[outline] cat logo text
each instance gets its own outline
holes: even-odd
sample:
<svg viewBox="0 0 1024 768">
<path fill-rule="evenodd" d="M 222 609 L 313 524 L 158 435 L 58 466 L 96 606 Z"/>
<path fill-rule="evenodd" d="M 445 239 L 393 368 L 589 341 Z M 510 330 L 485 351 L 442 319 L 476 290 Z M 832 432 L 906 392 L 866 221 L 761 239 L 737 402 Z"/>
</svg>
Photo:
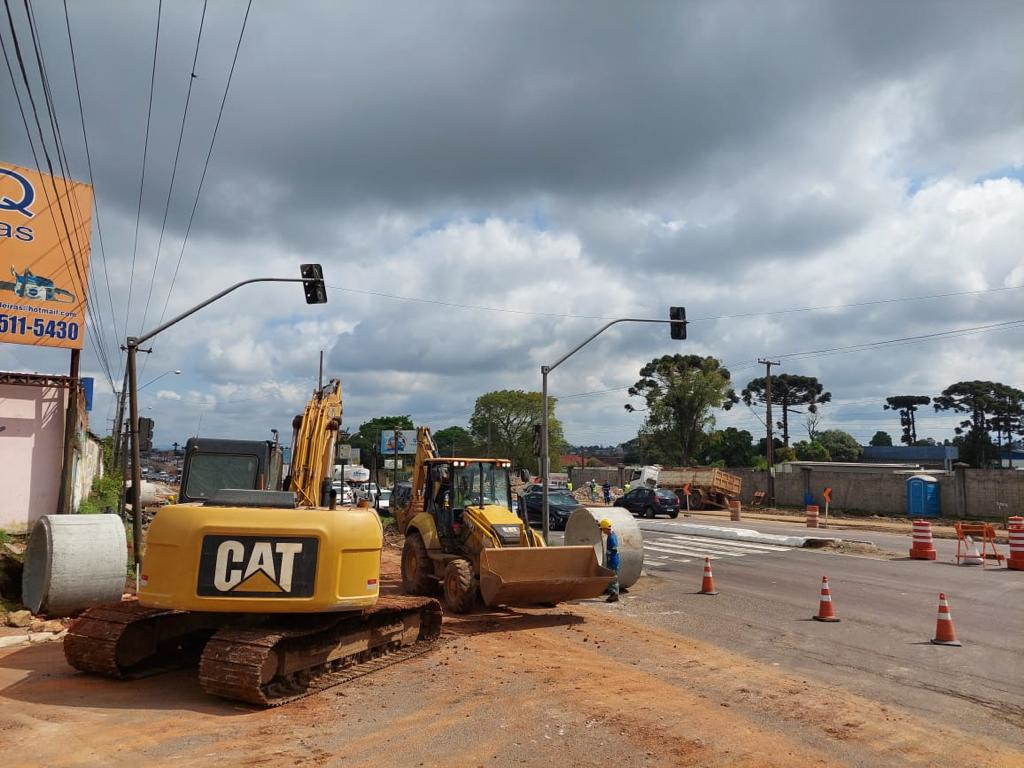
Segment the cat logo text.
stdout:
<svg viewBox="0 0 1024 768">
<path fill-rule="evenodd" d="M 208 535 L 203 539 L 199 568 L 197 591 L 198 596 L 296 598 L 311 597 L 314 593 L 319 540 L 314 537 L 271 537 Z"/>
</svg>

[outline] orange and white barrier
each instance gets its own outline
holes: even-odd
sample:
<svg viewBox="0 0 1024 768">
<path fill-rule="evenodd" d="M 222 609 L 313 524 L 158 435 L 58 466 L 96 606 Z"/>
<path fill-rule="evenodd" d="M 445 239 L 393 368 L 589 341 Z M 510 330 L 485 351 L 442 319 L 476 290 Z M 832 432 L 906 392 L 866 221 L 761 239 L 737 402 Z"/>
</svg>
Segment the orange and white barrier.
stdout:
<svg viewBox="0 0 1024 768">
<path fill-rule="evenodd" d="M 712 595 L 716 595 L 719 593 L 716 589 L 711 568 L 710 557 L 705 557 L 705 561 L 701 589 L 699 594 Z"/>
<path fill-rule="evenodd" d="M 930 643 L 951 646 L 963 646 L 957 639 L 954 626 L 945 593 L 940 593 L 935 636 Z"/>
<path fill-rule="evenodd" d="M 730 518 L 731 521 L 741 521 L 741 501 L 737 500 L 731 500 L 727 503 L 729 504 Z"/>
<path fill-rule="evenodd" d="M 819 607 L 818 614 L 812 617 L 815 621 L 830 622 L 839 622 L 840 620 L 835 614 L 828 581 L 827 576 L 823 576 L 822 581 L 819 599 Z"/>
<path fill-rule="evenodd" d="M 1008 519 L 1009 558 L 1006 562 L 1007 568 L 1017 570 L 1024 570 L 1024 517 L 1018 516 L 1013 516 Z"/>
<path fill-rule="evenodd" d="M 924 520 L 913 520 L 912 544 L 909 553 L 911 559 L 935 560 L 937 555 L 934 545 L 931 527 L 931 523 Z"/>
<path fill-rule="evenodd" d="M 811 528 L 819 528 L 819 509 L 818 505 L 806 505 L 806 527 Z"/>
</svg>

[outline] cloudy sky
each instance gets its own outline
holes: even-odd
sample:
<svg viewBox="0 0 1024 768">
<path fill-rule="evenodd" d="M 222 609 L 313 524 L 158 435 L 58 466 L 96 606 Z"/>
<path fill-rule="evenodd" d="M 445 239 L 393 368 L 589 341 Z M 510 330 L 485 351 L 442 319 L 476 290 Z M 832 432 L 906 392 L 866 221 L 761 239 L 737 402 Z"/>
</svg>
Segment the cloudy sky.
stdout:
<svg viewBox="0 0 1024 768">
<path fill-rule="evenodd" d="M 403 413 L 436 428 L 466 423 L 478 394 L 502 388 L 540 389 L 540 370 L 612 317 L 666 317 L 669 305 L 684 305 L 692 322 L 687 342 L 673 342 L 659 325 L 618 326 L 550 375 L 570 442 L 612 444 L 634 436 L 642 416 L 625 412 L 626 391 L 644 362 L 668 352 L 714 354 L 729 366 L 739 387 L 759 373 L 758 356 L 782 360 L 780 371 L 818 376 L 834 397 L 823 422 L 867 440 L 879 428 L 898 435 L 898 418 L 880 407 L 888 394 L 935 394 L 956 380 L 982 378 L 1024 387 L 1024 325 L 867 348 L 863 345 L 1024 319 L 1024 5 L 1018 2 L 514 2 L 253 2 L 190 234 L 183 243 L 246 10 L 246 0 L 209 2 L 192 79 L 203 0 L 163 2 L 141 214 L 137 219 L 158 2 L 68 1 L 109 282 L 104 274 L 95 223 L 91 274 L 114 380 L 120 382 L 116 340 L 180 311 L 229 283 L 254 276 L 296 276 L 301 262 L 321 262 L 331 289 L 327 306 L 306 306 L 297 285 L 247 287 L 155 339 L 142 383 L 173 369 L 142 392 L 143 415 L 154 417 L 160 446 L 196 434 L 263 438 L 273 426 L 285 433 L 315 384 L 319 349 L 327 351 L 327 372 L 342 379 L 348 428 L 376 415 Z M 36 0 L 32 5 L 72 175 L 89 180 L 62 3 Z M 6 69 L 0 71 L 0 161 L 34 165 Z M 7 344 L 0 351 L 0 369 L 63 372 L 68 354 Z M 927 412 L 918 433 L 948 438 L 956 418 Z M 761 431 L 760 418 L 741 404 L 717 423 Z M 95 431 L 108 432 L 113 400 L 106 385 L 92 415 Z M 91 345 L 84 355 L 84 372 L 105 381 L 106 374 Z M 192 87 L 173 189 L 171 175 L 190 79 Z M 21 45 L 31 41 L 23 9 L 11 4 Z M 0 34 L 11 48 L 7 17 L 0 10 Z"/>
</svg>

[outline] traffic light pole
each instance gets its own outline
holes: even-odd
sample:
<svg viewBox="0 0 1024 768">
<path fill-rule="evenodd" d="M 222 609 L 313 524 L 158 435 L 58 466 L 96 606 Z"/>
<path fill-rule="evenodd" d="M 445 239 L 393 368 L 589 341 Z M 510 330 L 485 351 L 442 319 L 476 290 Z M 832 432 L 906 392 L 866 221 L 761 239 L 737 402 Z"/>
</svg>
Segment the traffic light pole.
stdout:
<svg viewBox="0 0 1024 768">
<path fill-rule="evenodd" d="M 133 544 L 137 586 L 141 561 L 142 515 L 140 449 L 138 422 L 138 396 L 136 359 L 139 346 L 177 323 L 241 287 L 249 284 L 265 282 L 279 282 L 313 284 L 322 283 L 322 277 L 278 278 L 255 278 L 239 282 L 223 290 L 164 323 L 138 337 L 128 337 L 126 342 L 129 398 L 129 414 L 131 450 L 131 496 L 133 523 Z"/>
<path fill-rule="evenodd" d="M 685 312 L 680 316 L 669 320 L 640 318 L 621 318 L 610 321 L 551 365 L 541 367 L 542 381 L 541 449 L 540 464 L 542 480 L 542 535 L 546 545 L 549 540 L 550 527 L 549 504 L 549 439 L 548 374 L 612 326 L 619 323 L 641 323 L 672 324 L 674 335 L 676 326 L 682 323 L 683 330 L 681 338 L 685 338 Z"/>
</svg>

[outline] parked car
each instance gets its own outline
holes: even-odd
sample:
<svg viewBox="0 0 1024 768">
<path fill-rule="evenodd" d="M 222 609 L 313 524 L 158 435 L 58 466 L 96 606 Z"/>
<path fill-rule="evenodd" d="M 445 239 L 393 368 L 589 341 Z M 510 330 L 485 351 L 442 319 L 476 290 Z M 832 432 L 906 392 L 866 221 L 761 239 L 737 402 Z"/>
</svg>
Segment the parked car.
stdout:
<svg viewBox="0 0 1024 768">
<path fill-rule="evenodd" d="M 378 492 L 377 501 L 377 508 L 380 513 L 388 513 L 390 509 L 390 499 L 392 494 L 392 490 L 382 490 Z"/>
<path fill-rule="evenodd" d="M 339 481 L 332 483 L 332 488 L 337 494 L 337 503 L 340 505 L 355 505 L 355 497 L 351 488 L 345 483 Z"/>
<path fill-rule="evenodd" d="M 626 508 L 634 515 L 641 515 L 646 518 L 653 518 L 660 514 L 666 514 L 671 518 L 679 517 L 680 505 L 679 498 L 673 491 L 666 489 L 637 488 L 630 491 L 615 501 L 614 506 Z"/>
<path fill-rule="evenodd" d="M 369 482 L 365 483 L 360 483 L 353 486 L 355 498 L 358 500 L 369 497 L 371 501 L 380 493 L 380 490 L 376 483 Z"/>
<path fill-rule="evenodd" d="M 553 492 L 549 491 L 549 526 L 551 530 L 564 530 L 567 522 L 572 513 L 583 506 L 567 491 L 557 491 Z M 519 505 L 520 510 L 525 509 L 528 521 L 532 524 L 542 524 L 542 501 L 543 495 L 541 491 L 535 491 L 520 496 Z"/>
</svg>

